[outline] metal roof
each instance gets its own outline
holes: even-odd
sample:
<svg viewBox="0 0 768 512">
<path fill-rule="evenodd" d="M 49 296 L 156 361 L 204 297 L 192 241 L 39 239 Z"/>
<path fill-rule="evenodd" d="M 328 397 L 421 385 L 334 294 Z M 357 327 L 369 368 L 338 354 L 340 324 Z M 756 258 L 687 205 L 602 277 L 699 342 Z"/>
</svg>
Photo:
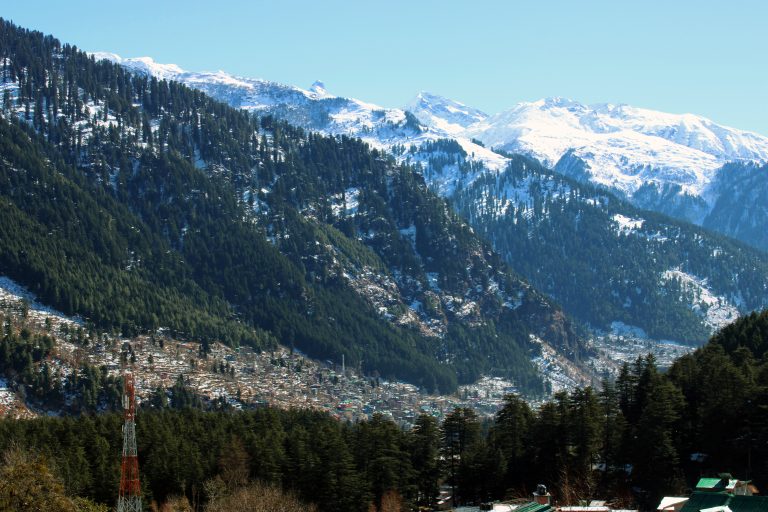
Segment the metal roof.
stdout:
<svg viewBox="0 0 768 512">
<path fill-rule="evenodd" d="M 707 509 L 718 509 L 723 510 L 727 507 L 732 512 L 768 512 L 768 496 L 745 496 L 720 493 L 702 492 L 694 492 L 682 508 L 680 512 L 700 512 Z"/>
<path fill-rule="evenodd" d="M 690 498 L 686 497 L 664 497 L 657 508 L 657 510 L 664 510 L 670 508 L 674 508 L 674 506 L 685 502 Z"/>
<path fill-rule="evenodd" d="M 696 485 L 696 489 L 700 490 L 704 489 L 713 490 L 733 490 L 739 481 L 737 479 L 723 478 L 701 478 Z"/>
<path fill-rule="evenodd" d="M 728 504 L 730 496 L 726 494 L 706 492 L 694 492 L 680 510 L 680 512 L 700 512 L 701 510 L 711 508 Z"/>
<path fill-rule="evenodd" d="M 728 504 L 729 508 L 734 512 L 768 512 L 768 496 L 742 496 L 738 495 L 736 496 L 732 496 Z"/>
<path fill-rule="evenodd" d="M 552 508 L 551 505 L 545 504 L 540 504 L 535 502 L 532 502 L 522 505 L 515 509 L 515 512 L 547 512 Z"/>
</svg>

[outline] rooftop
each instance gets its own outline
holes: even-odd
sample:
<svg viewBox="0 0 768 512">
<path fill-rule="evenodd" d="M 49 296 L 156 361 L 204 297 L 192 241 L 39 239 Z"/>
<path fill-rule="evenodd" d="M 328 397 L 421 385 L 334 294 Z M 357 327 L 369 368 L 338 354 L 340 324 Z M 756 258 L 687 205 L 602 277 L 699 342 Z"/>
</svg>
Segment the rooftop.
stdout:
<svg viewBox="0 0 768 512">
<path fill-rule="evenodd" d="M 734 495 L 723 493 L 701 492 L 697 491 L 692 494 L 682 508 L 680 512 L 703 512 L 701 511 L 714 512 L 718 511 L 727 512 L 764 512 L 768 511 L 768 497 L 762 496 L 748 496 Z"/>
</svg>

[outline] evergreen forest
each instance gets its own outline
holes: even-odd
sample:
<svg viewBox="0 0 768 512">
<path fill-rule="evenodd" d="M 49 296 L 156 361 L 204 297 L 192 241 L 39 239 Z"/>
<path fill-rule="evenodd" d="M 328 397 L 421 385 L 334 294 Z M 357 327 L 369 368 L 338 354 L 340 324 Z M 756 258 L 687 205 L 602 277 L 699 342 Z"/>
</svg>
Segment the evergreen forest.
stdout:
<svg viewBox="0 0 768 512">
<path fill-rule="evenodd" d="M 481 418 L 471 409 L 456 408 L 440 425 L 430 416 L 420 416 L 411 430 L 405 431 L 380 414 L 363 423 L 344 423 L 318 412 L 263 408 L 250 411 L 201 411 L 190 398 L 144 404 L 136 419 L 144 501 L 159 504 L 183 498 L 198 508 L 232 495 L 251 480 L 328 511 L 403 510 L 434 506 L 441 486 L 454 489 L 457 504 L 476 503 L 497 499 L 529 498 L 538 483 L 546 483 L 556 503 L 573 504 L 585 499 L 609 499 L 617 506 L 655 509 L 661 496 L 686 493 L 700 476 L 729 472 L 739 478 L 752 480 L 762 490 L 768 482 L 768 360 L 768 310 L 745 317 L 718 332 L 707 345 L 678 360 L 666 373 L 661 373 L 650 355 L 624 367 L 615 382 L 559 394 L 534 409 L 517 395 L 508 395 L 504 406 L 492 419 Z M 117 494 L 122 417 L 116 414 L 84 414 L 74 417 L 0 421 L 0 452 L 21 449 L 56 469 L 65 494 L 94 503 L 113 504 Z M 0 486 L 0 503 L 6 498 Z"/>
</svg>

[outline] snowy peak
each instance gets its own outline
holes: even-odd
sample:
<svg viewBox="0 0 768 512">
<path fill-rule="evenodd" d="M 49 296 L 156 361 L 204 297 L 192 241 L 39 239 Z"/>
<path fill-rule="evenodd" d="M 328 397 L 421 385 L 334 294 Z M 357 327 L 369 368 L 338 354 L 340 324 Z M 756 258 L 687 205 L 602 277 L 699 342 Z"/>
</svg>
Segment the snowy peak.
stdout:
<svg viewBox="0 0 768 512">
<path fill-rule="evenodd" d="M 308 91 L 314 94 L 318 97 L 332 97 L 332 95 L 328 93 L 325 84 L 321 80 L 317 80 L 309 87 Z"/>
<path fill-rule="evenodd" d="M 581 141 L 593 141 L 599 135 L 626 135 L 630 133 L 656 138 L 713 156 L 720 160 L 752 160 L 763 161 L 768 159 L 768 137 L 719 125 L 704 117 L 691 114 L 672 114 L 624 105 L 604 104 L 586 105 L 566 98 L 547 98 L 535 102 L 521 103 L 510 109 L 495 115 L 469 130 L 481 134 L 486 132 L 487 143 L 494 145 L 508 144 L 520 136 L 515 127 L 525 128 L 525 132 L 551 131 L 550 135 L 559 136 L 564 146 L 571 148 L 579 147 Z M 563 155 L 559 150 L 557 158 Z"/>
<path fill-rule="evenodd" d="M 643 208 L 656 210 L 702 225 L 717 216 L 723 190 L 721 169 L 728 162 L 768 162 L 768 137 L 723 126 L 703 117 L 691 114 L 671 114 L 619 104 L 585 104 L 564 97 L 553 97 L 518 104 L 510 109 L 490 116 L 470 106 L 429 92 L 421 92 L 403 109 L 385 108 L 358 100 L 332 95 L 319 80 L 306 89 L 260 79 L 237 77 L 224 72 L 188 72 L 173 64 L 161 64 L 148 57 L 126 59 L 114 54 L 96 53 L 93 57 L 109 59 L 136 72 L 185 83 L 235 107 L 275 116 L 303 128 L 328 134 L 358 137 L 377 148 L 392 151 L 400 161 L 421 166 L 431 187 L 448 196 L 471 183 L 487 171 L 497 171 L 506 167 L 508 159 L 490 149 L 528 155 L 563 174 L 610 188 Z M 753 206 L 759 210 L 764 199 L 756 198 Z M 741 223 L 755 223 L 753 217 Z M 730 228 L 722 232 L 733 234 Z"/>
<path fill-rule="evenodd" d="M 577 158 L 585 164 L 589 180 L 615 189 L 630 197 L 648 182 L 661 188 L 672 186 L 691 196 L 703 196 L 719 168 L 729 161 L 737 160 L 768 161 L 768 137 L 719 125 L 703 117 L 690 114 L 671 114 L 623 105 L 604 104 L 588 105 L 564 98 L 547 98 L 538 101 L 523 103 L 468 127 L 466 135 L 479 139 L 489 146 L 530 155 L 555 168 L 563 157 Z"/>
<path fill-rule="evenodd" d="M 467 158 L 482 164 L 480 168 L 499 170 L 507 164 L 505 158 L 462 137 L 454 137 L 452 133 L 464 130 L 466 126 L 486 118 L 486 114 L 460 103 L 428 93 L 422 93 L 413 101 L 414 109 L 426 117 L 431 110 L 436 114 L 428 118 L 441 126 L 426 128 L 416 115 L 409 114 L 406 110 L 383 107 L 356 99 L 340 97 L 329 93 L 322 81 L 316 81 L 307 90 L 260 79 L 238 77 L 222 72 L 188 72 L 174 65 L 147 64 L 144 59 L 125 59 L 113 54 L 99 53 L 92 55 L 121 64 L 134 71 L 163 78 L 176 80 L 236 107 L 276 116 L 305 129 L 336 135 L 342 134 L 360 138 L 377 148 L 388 150 L 398 149 L 397 156 L 401 161 L 415 163 L 426 167 L 435 166 L 431 157 L 440 152 L 432 143 L 445 139 L 454 139 L 459 153 L 452 158 Z M 437 161 L 441 162 L 436 179 L 441 183 L 451 183 L 450 191 L 456 185 L 459 162 L 448 161 L 443 154 Z"/>
<path fill-rule="evenodd" d="M 403 108 L 414 114 L 419 121 L 433 128 L 452 134 L 458 134 L 471 125 L 486 119 L 488 115 L 479 110 L 456 101 L 427 92 L 421 92 Z"/>
</svg>

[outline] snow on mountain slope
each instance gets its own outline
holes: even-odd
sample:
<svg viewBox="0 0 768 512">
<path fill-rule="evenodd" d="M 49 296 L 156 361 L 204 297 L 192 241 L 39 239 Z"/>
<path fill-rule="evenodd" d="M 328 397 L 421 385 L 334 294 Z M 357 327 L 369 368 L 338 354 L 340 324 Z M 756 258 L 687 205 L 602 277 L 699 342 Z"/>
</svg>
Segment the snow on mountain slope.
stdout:
<svg viewBox="0 0 768 512">
<path fill-rule="evenodd" d="M 180 81 L 240 108 L 278 114 L 290 122 L 319 131 L 360 137 L 377 147 L 388 149 L 397 144 L 415 144 L 442 139 L 456 139 L 473 159 L 485 163 L 489 169 L 497 169 L 505 162 L 469 139 L 474 138 L 493 148 L 533 156 L 549 167 L 555 167 L 564 156 L 576 157 L 584 162 L 590 181 L 610 187 L 629 196 L 646 184 L 679 185 L 683 194 L 705 197 L 716 171 L 729 161 L 768 162 L 768 137 L 719 125 L 703 117 L 690 114 L 671 114 L 623 105 L 602 104 L 586 105 L 565 98 L 549 98 L 517 105 L 509 110 L 490 116 L 477 109 L 428 92 L 421 92 L 403 109 L 386 108 L 354 99 L 338 97 L 329 93 L 322 82 L 316 82 L 308 89 L 257 79 L 236 77 L 224 72 L 188 72 L 173 64 L 159 64 L 148 57 L 124 58 L 112 53 L 93 53 L 94 57 L 116 62 L 134 71 Z"/>
<path fill-rule="evenodd" d="M 456 101 L 452 100 L 427 92 L 421 92 L 403 108 L 414 114 L 418 120 L 426 125 L 443 131 L 448 134 L 460 135 L 471 125 L 483 121 L 488 118 L 487 114 L 479 110 Z"/>
<path fill-rule="evenodd" d="M 689 294 L 691 308 L 698 314 L 703 317 L 705 323 L 715 331 L 735 321 L 740 316 L 738 308 L 726 297 L 718 296 L 709 289 L 707 279 L 701 279 L 684 272 L 679 269 L 665 271 L 661 278 L 663 283 L 676 279 L 681 285 L 683 290 Z"/>
<path fill-rule="evenodd" d="M 423 92 L 408 106 L 423 124 L 466 139 L 478 140 L 488 147 L 508 153 L 521 153 L 535 158 L 548 167 L 573 178 L 607 187 L 642 208 L 653 210 L 716 230 L 767 251 L 768 243 L 764 235 L 768 230 L 762 191 L 768 186 L 768 174 L 754 164 L 768 162 L 768 137 L 719 125 L 703 117 L 690 114 L 671 114 L 623 105 L 599 104 L 590 106 L 562 98 L 550 98 L 528 103 L 521 103 L 509 110 L 490 116 L 450 100 Z"/>
<path fill-rule="evenodd" d="M 703 198 L 711 206 L 714 198 L 708 196 L 708 189 L 718 171 L 726 162 L 738 160 L 768 162 L 768 137 L 718 125 L 708 119 L 690 114 L 670 114 L 622 105 L 601 104 L 589 106 L 563 98 L 549 98 L 534 102 L 524 103 L 469 126 L 463 134 L 480 140 L 489 146 L 511 152 L 529 154 L 549 167 L 556 167 L 563 157 L 577 158 L 584 164 L 579 177 L 612 188 L 630 197 L 642 187 L 652 183 L 662 189 L 670 186 L 679 187 L 679 193 Z"/>
<path fill-rule="evenodd" d="M 394 151 L 395 155 L 402 161 L 426 165 L 430 163 L 430 152 L 418 150 L 425 144 L 445 139 L 455 139 L 472 161 L 481 163 L 483 169 L 502 169 L 506 164 L 506 159 L 466 138 L 454 136 L 451 126 L 463 119 L 463 124 L 485 118 L 485 114 L 455 102 L 444 106 L 440 115 L 453 114 L 450 121 L 440 121 L 441 118 L 434 117 L 435 126 L 425 126 L 406 110 L 382 107 L 355 99 L 339 97 L 329 93 L 322 82 L 316 81 L 308 90 L 259 79 L 236 77 L 223 72 L 188 72 L 174 65 L 156 63 L 150 57 L 124 58 L 112 53 L 92 53 L 96 59 L 105 59 L 118 63 L 135 72 L 151 75 L 163 79 L 176 80 L 236 107 L 272 115 L 304 128 L 329 134 L 359 137 L 375 147 L 389 151 L 397 147 L 415 148 L 415 151 Z M 458 169 L 449 165 L 434 170 L 443 192 L 450 193 L 460 178 Z M 422 100 L 438 97 L 424 93 Z"/>
<path fill-rule="evenodd" d="M 175 79 L 176 76 L 185 72 L 180 67 L 174 64 L 163 64 L 155 62 L 151 57 L 143 57 L 124 59 L 117 54 L 106 52 L 95 52 L 90 54 L 97 60 L 108 60 L 118 63 L 135 72 L 142 73 L 154 76 L 160 79 Z"/>
<path fill-rule="evenodd" d="M 392 152 L 399 161 L 419 165 L 429 185 L 444 196 L 451 196 L 486 172 L 504 170 L 509 160 L 493 150 L 529 155 L 559 172 L 579 180 L 602 185 L 629 199 L 636 205 L 714 229 L 766 250 L 768 243 L 753 234 L 768 230 L 767 224 L 749 219 L 739 221 L 723 220 L 740 218 L 740 208 L 724 208 L 724 194 L 732 194 L 746 172 L 759 190 L 768 185 L 768 174 L 748 171 L 749 164 L 768 162 L 768 137 L 723 126 L 693 114 L 671 114 L 628 106 L 607 104 L 587 105 L 560 97 L 519 104 L 506 111 L 490 116 L 475 108 L 426 92 L 419 93 L 404 109 L 385 108 L 359 100 L 334 96 L 318 81 L 308 89 L 257 79 L 236 77 L 222 71 L 197 73 L 186 71 L 173 64 L 160 64 L 147 57 L 127 59 L 108 53 L 94 53 L 94 57 L 108 59 L 134 71 L 183 82 L 233 106 L 273 116 L 309 130 L 361 138 L 374 147 Z M 761 211 L 763 199 L 740 205 L 745 212 Z M 724 176 L 723 167 L 730 162 L 740 162 L 745 168 Z M 746 196 L 739 189 L 735 196 Z"/>
</svg>

